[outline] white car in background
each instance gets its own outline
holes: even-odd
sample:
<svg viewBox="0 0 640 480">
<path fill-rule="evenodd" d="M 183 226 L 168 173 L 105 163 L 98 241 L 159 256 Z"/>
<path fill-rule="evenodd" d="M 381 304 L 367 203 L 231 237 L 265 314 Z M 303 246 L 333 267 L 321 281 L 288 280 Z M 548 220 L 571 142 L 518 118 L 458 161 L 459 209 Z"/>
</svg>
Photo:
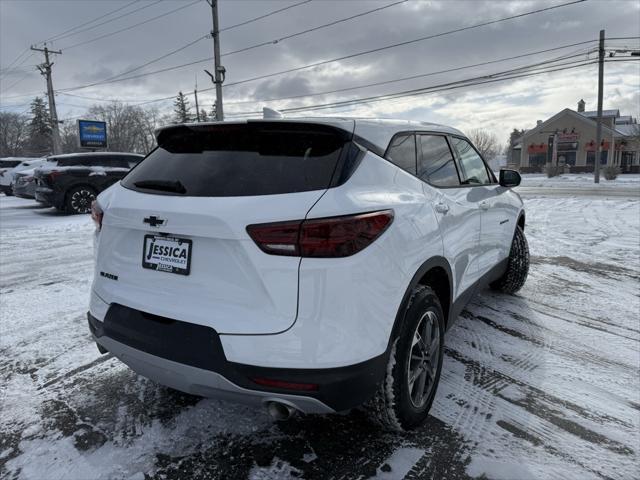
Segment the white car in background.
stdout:
<svg viewBox="0 0 640 480">
<path fill-rule="evenodd" d="M 439 382 L 446 331 L 476 291 L 487 285 L 509 294 L 521 289 L 527 276 L 529 260 L 522 200 L 510 187 L 520 184 L 519 172 L 502 170 L 498 181 L 468 139 L 459 130 L 435 124 L 386 120 L 326 118 L 181 125 L 167 127 L 158 132 L 158 147 L 120 182 L 100 194 L 91 211 L 96 227 L 96 262 L 88 317 L 89 328 L 101 352 L 109 351 L 140 374 L 172 388 L 199 395 L 264 404 L 275 419 L 287 419 L 292 412 L 323 413 L 345 411 L 365 403 L 385 427 L 409 429 L 425 421 Z"/>
<path fill-rule="evenodd" d="M 5 193 L 5 195 L 9 196 L 13 195 L 14 174 L 21 171 L 37 168 L 45 163 L 46 159 L 44 158 L 20 157 L 8 157 L 0 159 L 0 191 Z"/>
</svg>

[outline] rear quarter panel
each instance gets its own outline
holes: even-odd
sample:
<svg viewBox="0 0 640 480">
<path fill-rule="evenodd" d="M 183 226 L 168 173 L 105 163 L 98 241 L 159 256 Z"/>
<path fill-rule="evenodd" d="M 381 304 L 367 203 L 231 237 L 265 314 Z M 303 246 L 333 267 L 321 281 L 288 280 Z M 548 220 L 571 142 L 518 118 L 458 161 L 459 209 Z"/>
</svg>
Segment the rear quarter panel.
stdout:
<svg viewBox="0 0 640 480">
<path fill-rule="evenodd" d="M 260 337 L 223 335 L 221 339 L 228 359 L 235 362 L 273 367 L 328 368 L 355 364 L 385 353 L 397 313 L 406 290 L 415 273 L 427 258 L 442 255 L 443 248 L 431 202 L 422 189 L 421 181 L 373 154 L 368 153 L 352 177 L 342 186 L 328 190 L 310 211 L 307 218 L 317 218 L 390 209 L 394 211 L 394 222 L 372 245 L 350 257 L 333 259 L 303 258 L 300 267 L 298 315 L 292 327 L 284 333 Z"/>
</svg>

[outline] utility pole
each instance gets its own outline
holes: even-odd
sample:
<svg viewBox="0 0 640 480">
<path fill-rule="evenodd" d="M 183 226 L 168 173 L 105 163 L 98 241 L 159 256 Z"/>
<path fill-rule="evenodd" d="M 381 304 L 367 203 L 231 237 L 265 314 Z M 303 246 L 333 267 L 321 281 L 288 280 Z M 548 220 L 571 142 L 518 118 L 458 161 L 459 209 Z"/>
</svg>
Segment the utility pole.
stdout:
<svg viewBox="0 0 640 480">
<path fill-rule="evenodd" d="M 594 182 L 599 184 L 600 178 L 600 165 L 602 149 L 602 114 L 603 92 L 604 61 L 605 53 L 605 30 L 600 30 L 599 41 L 599 55 L 598 86 L 597 120 L 596 139 L 596 157 L 594 163 Z"/>
<path fill-rule="evenodd" d="M 198 123 L 202 122 L 201 121 L 200 113 L 199 108 L 197 92 L 197 77 L 196 75 L 194 92 L 196 111 L 196 118 Z"/>
<path fill-rule="evenodd" d="M 213 29 L 211 33 L 213 39 L 214 51 L 214 76 L 206 70 L 204 71 L 211 77 L 216 89 L 216 121 L 224 121 L 223 109 L 222 90 L 222 84 L 225 78 L 226 69 L 220 65 L 220 46 L 219 35 L 218 12 L 218 0 L 207 0 L 212 9 Z"/>
<path fill-rule="evenodd" d="M 45 44 L 44 49 L 41 49 L 31 46 L 31 50 L 36 51 L 44 52 L 45 58 L 45 63 L 37 66 L 38 69 L 42 75 L 46 77 L 48 97 L 49 108 L 52 126 L 52 132 L 53 154 L 62 154 L 60 135 L 59 134 L 59 123 L 56 109 L 54 91 L 52 81 L 51 68 L 54 64 L 49 61 L 49 53 L 56 54 L 63 54 L 60 50 L 57 51 L 49 50 Z"/>
</svg>

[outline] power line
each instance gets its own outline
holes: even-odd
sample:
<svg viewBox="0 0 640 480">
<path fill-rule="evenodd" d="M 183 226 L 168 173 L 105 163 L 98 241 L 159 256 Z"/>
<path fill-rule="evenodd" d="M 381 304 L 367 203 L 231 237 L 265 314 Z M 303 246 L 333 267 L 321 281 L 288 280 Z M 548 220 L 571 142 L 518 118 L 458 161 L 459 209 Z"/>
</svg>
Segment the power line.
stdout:
<svg viewBox="0 0 640 480">
<path fill-rule="evenodd" d="M 564 70 L 581 66 L 595 64 L 593 60 L 585 61 L 579 60 L 557 65 L 549 65 L 546 67 L 541 67 L 541 63 L 481 76 L 414 89 L 391 93 L 334 102 L 283 109 L 279 111 L 284 112 L 310 111 L 347 106 L 406 97 L 447 90 L 468 86 L 506 80 L 514 78 L 518 78 L 556 71 Z M 232 114 L 236 116 L 258 114 L 260 111 L 252 111 L 248 112 L 239 112 Z M 544 68 L 544 70 L 537 72 L 518 73 L 530 68 Z"/>
<path fill-rule="evenodd" d="M 250 78 L 230 83 L 225 84 L 225 87 L 229 87 L 293 72 L 299 71 L 334 62 L 352 58 L 385 50 L 447 35 L 494 24 L 501 22 L 523 17 L 552 10 L 586 1 L 587 0 L 573 0 L 573 1 L 553 6 L 527 12 L 456 29 L 411 40 L 397 43 L 336 58 L 281 71 Z M 211 60 L 211 56 L 207 58 L 198 60 L 179 65 L 127 77 L 115 79 L 78 86 L 60 89 L 60 91 L 72 91 L 108 83 L 119 82 L 170 71 L 204 62 Z M 227 55 L 231 52 L 229 52 L 222 55 Z"/>
<path fill-rule="evenodd" d="M 92 43 L 99 40 L 127 31 L 139 26 L 149 23 L 156 20 L 167 16 L 176 12 L 184 9 L 196 4 L 200 2 L 200 0 L 196 0 L 192 2 L 151 18 L 121 29 L 96 37 L 86 41 L 80 42 L 63 48 L 67 50 Z M 163 0 L 157 0 L 157 1 L 147 6 L 155 5 Z"/>
<path fill-rule="evenodd" d="M 209 34 L 201 36 L 190 42 L 161 56 L 147 62 L 141 65 L 108 78 L 102 81 L 106 82 L 141 69 L 151 64 L 155 63 L 183 50 L 201 41 L 209 36 Z"/>
<path fill-rule="evenodd" d="M 119 77 L 167 57 L 190 46 L 206 37 L 206 35 L 174 51 L 157 58 L 143 65 L 104 80 L 81 86 L 61 89 L 67 91 L 80 89 L 118 81 L 124 81 L 164 72 L 170 71 L 206 62 L 211 61 L 213 57 L 208 57 L 177 66 L 169 67 L 124 78 L 117 78 Z M 406 0 L 402 0 L 391 4 L 377 8 L 309 29 L 276 39 L 271 40 L 232 51 L 223 53 L 221 56 L 226 56 L 254 49 L 260 47 L 273 44 L 308 33 L 372 13 L 406 2 Z M 243 25 L 256 20 L 256 18 L 236 25 Z M 303 2 L 293 5 L 296 6 L 309 2 Z M 236 26 L 232 26 L 225 29 L 228 30 Z M 275 13 L 271 11 L 271 15 Z M 292 6 L 287 8 L 294 8 Z"/>
<path fill-rule="evenodd" d="M 249 24 L 276 14 L 311 2 L 312 0 L 305 0 L 300 2 L 268 13 L 245 21 L 223 28 L 219 30 L 220 33 L 226 31 L 242 26 Z"/>
<path fill-rule="evenodd" d="M 558 50 L 595 42 L 595 40 L 589 40 L 587 41 L 579 42 L 528 53 L 480 63 L 434 72 L 380 82 L 329 91 L 297 96 L 266 100 L 260 99 L 244 102 L 230 102 L 230 104 L 251 103 L 262 101 L 267 101 L 299 98 L 326 94 L 363 88 L 385 84 L 394 83 L 400 81 L 446 73 L 500 62 Z M 142 101 L 137 104 L 142 105 L 173 99 L 175 95 Z M 65 95 L 69 95 L 96 100 L 106 100 L 93 97 L 85 97 L 65 92 L 58 92 Z M 215 89 L 211 87 L 199 90 L 202 93 Z M 107 101 L 113 101 L 118 99 L 112 99 Z M 191 95 L 189 93 L 184 95 Z"/>
<path fill-rule="evenodd" d="M 556 68 L 549 68 L 535 72 L 531 72 L 514 75 L 495 78 L 456 85 L 401 95 L 396 95 L 386 98 L 378 98 L 360 99 L 339 105 L 320 105 L 312 106 L 312 108 L 300 107 L 293 109 L 285 109 L 281 110 L 283 113 L 300 111 L 312 111 L 347 106 L 353 106 L 361 104 L 372 103 L 377 101 L 392 100 L 407 97 L 453 90 L 472 86 L 488 84 L 503 81 L 533 76 L 548 73 L 573 69 L 596 64 L 598 62 L 593 60 L 587 62 L 579 63 L 575 65 L 570 65 L 577 62 L 568 62 L 569 66 L 564 66 Z M 617 61 L 636 61 L 639 59 L 620 59 Z M 250 112 L 253 114 L 263 112 Z M 607 60 L 609 63 L 613 60 Z"/>
<path fill-rule="evenodd" d="M 134 4 L 140 0 L 133 0 L 133 1 L 123 6 L 116 8 L 116 9 L 99 16 L 90 21 L 85 22 L 70 28 L 58 34 L 37 43 L 38 44 L 43 44 L 46 42 L 52 41 L 66 34 L 76 30 L 99 20 L 106 17 L 125 9 Z"/>
<path fill-rule="evenodd" d="M 235 54 L 247 51 L 264 46 L 273 45 L 292 38 L 303 35 L 329 27 L 364 16 L 404 3 L 409 0 L 401 0 L 390 4 L 360 13 L 334 21 L 315 27 L 311 28 L 295 33 L 267 41 L 256 44 L 233 51 L 225 53 L 222 56 Z"/>
<path fill-rule="evenodd" d="M 569 48 L 569 47 L 586 43 L 591 43 L 596 40 L 581 42 L 551 49 L 547 49 L 539 52 L 532 52 L 529 54 L 525 54 L 498 60 L 485 62 L 481 64 L 470 65 L 447 70 L 439 72 L 433 72 L 419 76 L 426 76 L 469 68 L 486 64 L 496 63 L 500 61 L 505 61 L 514 58 L 520 58 L 528 55 L 532 55 L 539 53 L 556 50 L 562 48 Z M 508 72 L 520 70 L 523 68 L 530 68 L 534 66 L 542 65 L 582 55 L 583 53 L 572 54 L 568 57 L 564 56 L 529 65 L 524 67 L 520 67 L 506 71 Z M 140 103 L 137 105 L 141 105 L 158 102 L 166 100 L 172 99 L 176 96 L 169 96 Z M 404 79 L 397 79 L 392 81 L 380 82 L 378 83 L 390 83 L 402 80 Z M 209 88 L 207 89 L 199 90 L 200 93 L 213 90 L 213 88 Z M 360 88 L 364 88 L 371 85 L 363 85 L 365 86 L 353 87 L 353 89 Z M 312 94 L 310 95 L 303 95 L 306 96 L 313 96 L 317 94 Z M 258 102 L 262 100 L 257 100 L 251 103 Z M 261 113 L 259 112 L 250 112 L 253 113 Z M 477 77 L 481 79 L 485 77 Z M 327 93 L 326 91 L 321 94 Z"/>
<path fill-rule="evenodd" d="M 21 77 L 16 81 L 13 83 L 8 87 L 4 89 L 4 92 L 6 92 L 12 89 L 12 88 L 20 83 L 26 78 L 34 73 L 36 73 L 32 71 L 28 71 Z"/>
<path fill-rule="evenodd" d="M 324 95 L 383 85 L 441 74 L 453 72 L 502 62 L 540 54 L 595 42 L 597 40 L 589 40 L 587 41 L 574 43 L 556 47 L 493 60 L 437 71 L 377 82 L 361 85 L 314 93 L 283 97 L 264 99 L 259 99 L 231 102 L 226 103 L 231 105 L 288 100 L 307 97 Z"/>
<path fill-rule="evenodd" d="M 9 69 L 11 67 L 26 53 L 29 51 L 29 48 L 27 47 L 6 67 L 3 70 Z"/>
<path fill-rule="evenodd" d="M 131 11 L 112 18 L 110 19 L 92 26 L 69 33 L 65 35 L 59 36 L 54 41 L 59 41 L 65 38 L 79 34 L 96 28 L 120 19 L 124 17 L 128 16 L 132 14 L 151 7 L 161 2 L 163 0 L 156 0 L 155 2 L 149 3 Z M 72 47 L 66 47 L 67 49 Z"/>
<path fill-rule="evenodd" d="M 108 78 L 103 81 L 109 81 L 114 79 L 141 69 L 147 66 L 162 60 L 181 51 L 182 51 L 206 38 L 210 37 L 210 33 L 205 35 L 201 36 L 190 42 L 169 52 L 151 60 L 141 65 Z M 304 0 L 304 1 L 278 9 L 268 13 L 225 28 L 220 30 L 221 32 L 233 29 L 238 27 L 243 26 L 262 19 L 307 3 L 309 3 L 313 0 Z"/>
<path fill-rule="evenodd" d="M 575 0 L 570 2 L 544 8 L 485 22 L 440 33 L 417 38 L 412 40 L 397 43 L 336 58 L 302 66 L 268 74 L 250 78 L 226 84 L 226 87 L 242 84 L 262 79 L 303 70 L 360 56 L 378 52 L 427 40 L 486 26 L 547 11 L 568 6 L 586 1 L 587 0 Z"/>
</svg>

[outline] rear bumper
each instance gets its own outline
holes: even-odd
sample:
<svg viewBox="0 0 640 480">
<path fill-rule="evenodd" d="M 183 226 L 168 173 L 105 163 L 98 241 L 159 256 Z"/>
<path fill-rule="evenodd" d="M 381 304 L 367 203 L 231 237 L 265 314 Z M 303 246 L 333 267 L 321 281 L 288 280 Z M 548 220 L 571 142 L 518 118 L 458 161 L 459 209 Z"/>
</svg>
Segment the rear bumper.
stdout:
<svg viewBox="0 0 640 480">
<path fill-rule="evenodd" d="M 35 199 L 35 186 L 30 184 L 22 185 L 14 184 L 13 189 L 13 194 L 18 197 L 22 198 Z"/>
<path fill-rule="evenodd" d="M 335 368 L 319 369 L 307 369 L 262 367 L 231 362 L 227 360 L 218 334 L 211 328 L 152 315 L 112 303 L 102 322 L 88 312 L 89 327 L 96 341 L 139 374 L 157 382 L 188 393 L 257 405 L 272 401 L 277 401 L 288 404 L 305 413 L 328 413 L 347 410 L 356 407 L 372 397 L 383 378 L 387 359 L 386 354 L 358 364 Z M 254 382 L 255 378 L 315 386 L 304 390 L 269 387 Z"/>
<path fill-rule="evenodd" d="M 36 201 L 44 204 L 53 206 L 57 207 L 56 196 L 54 191 L 49 188 L 43 187 L 36 187 L 35 196 Z"/>
</svg>

